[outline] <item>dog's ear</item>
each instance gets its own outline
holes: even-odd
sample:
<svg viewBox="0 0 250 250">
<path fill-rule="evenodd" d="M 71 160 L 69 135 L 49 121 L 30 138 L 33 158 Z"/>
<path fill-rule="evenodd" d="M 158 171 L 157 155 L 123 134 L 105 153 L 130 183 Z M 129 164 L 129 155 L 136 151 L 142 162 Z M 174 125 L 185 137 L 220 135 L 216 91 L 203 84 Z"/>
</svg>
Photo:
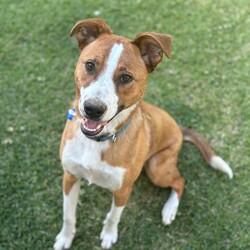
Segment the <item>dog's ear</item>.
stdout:
<svg viewBox="0 0 250 250">
<path fill-rule="evenodd" d="M 163 53 L 169 58 L 170 58 L 171 54 L 171 36 L 163 34 L 156 33 L 150 32 L 145 32 L 137 35 L 133 43 L 138 46 L 141 52 L 141 55 L 147 67 L 149 73 L 152 72 L 162 59 Z"/>
<path fill-rule="evenodd" d="M 112 30 L 110 28 L 103 20 L 99 18 L 94 18 L 96 19 L 90 19 L 82 20 L 78 21 L 72 29 L 70 33 L 71 38 L 75 33 L 78 42 L 78 46 L 81 51 L 85 46 L 93 41 L 99 36 L 104 33 L 111 34 L 112 34 Z"/>
</svg>

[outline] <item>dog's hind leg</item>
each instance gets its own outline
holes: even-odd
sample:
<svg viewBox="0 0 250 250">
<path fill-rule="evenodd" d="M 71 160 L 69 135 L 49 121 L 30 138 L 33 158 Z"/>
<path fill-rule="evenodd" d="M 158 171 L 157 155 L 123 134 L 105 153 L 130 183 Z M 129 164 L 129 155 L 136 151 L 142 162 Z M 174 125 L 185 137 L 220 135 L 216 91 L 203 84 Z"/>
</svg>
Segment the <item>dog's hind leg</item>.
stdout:
<svg viewBox="0 0 250 250">
<path fill-rule="evenodd" d="M 57 250 L 68 249 L 71 245 L 75 235 L 76 229 L 75 230 L 76 216 L 76 208 L 79 195 L 80 187 L 80 179 L 78 179 L 74 176 L 67 172 L 64 173 L 63 184 L 63 200 L 64 198 L 63 207 L 63 225 L 61 230 L 59 234 L 57 235 L 56 240 L 54 245 L 54 249 Z"/>
<path fill-rule="evenodd" d="M 184 179 L 180 177 L 174 181 L 171 191 L 170 196 L 166 202 L 162 210 L 162 220 L 164 225 L 170 225 L 175 219 L 177 213 L 180 200 L 181 197 L 179 196 L 182 194 L 184 187 Z M 177 189 L 176 187 L 177 185 Z"/>
<path fill-rule="evenodd" d="M 164 188 L 171 187 L 171 192 L 170 196 L 164 206 L 162 210 L 162 220 L 164 225 L 170 225 L 176 216 L 179 204 L 183 191 L 185 182 L 183 178 L 181 177 L 179 172 L 177 168 L 177 157 L 178 151 L 171 149 L 166 149 L 158 153 L 152 157 L 150 159 L 145 167 L 146 172 L 152 182 L 157 186 Z"/>
</svg>

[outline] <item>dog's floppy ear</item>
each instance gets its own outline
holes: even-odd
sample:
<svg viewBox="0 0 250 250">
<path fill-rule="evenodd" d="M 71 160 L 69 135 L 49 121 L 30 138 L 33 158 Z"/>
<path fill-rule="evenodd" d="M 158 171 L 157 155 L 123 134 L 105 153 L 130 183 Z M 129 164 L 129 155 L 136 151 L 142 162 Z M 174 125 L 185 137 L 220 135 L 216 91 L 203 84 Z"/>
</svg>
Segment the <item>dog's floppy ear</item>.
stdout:
<svg viewBox="0 0 250 250">
<path fill-rule="evenodd" d="M 163 53 L 169 58 L 170 58 L 171 54 L 171 36 L 168 35 L 151 32 L 145 32 L 137 35 L 133 43 L 137 45 L 141 51 L 141 55 L 147 67 L 149 73 L 153 71 L 158 64 L 162 59 Z"/>
<path fill-rule="evenodd" d="M 110 28 L 102 19 L 98 18 L 93 18 L 95 19 L 90 19 L 82 20 L 78 21 L 72 29 L 70 33 L 71 38 L 75 33 L 78 42 L 78 46 L 81 51 L 85 46 L 93 41 L 99 36 L 104 33 L 111 34 L 112 34 L 112 30 Z"/>
</svg>

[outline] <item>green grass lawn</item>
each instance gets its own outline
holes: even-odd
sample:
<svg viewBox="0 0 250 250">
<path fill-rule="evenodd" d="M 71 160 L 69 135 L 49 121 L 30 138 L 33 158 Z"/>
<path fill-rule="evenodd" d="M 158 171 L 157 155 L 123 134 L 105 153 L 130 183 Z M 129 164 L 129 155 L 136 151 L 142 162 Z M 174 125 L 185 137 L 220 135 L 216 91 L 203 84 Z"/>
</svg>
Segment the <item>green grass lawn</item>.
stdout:
<svg viewBox="0 0 250 250">
<path fill-rule="evenodd" d="M 171 61 L 165 58 L 149 79 L 146 99 L 151 102 L 165 109 L 181 124 L 198 130 L 208 138 L 217 152 L 233 166 L 234 178 L 231 182 L 225 174 L 214 171 L 207 167 L 197 150 L 191 145 L 185 143 L 180 156 L 179 167 L 187 183 L 176 220 L 170 227 L 164 227 L 161 223 L 161 210 L 169 192 L 155 187 L 149 181 L 144 173 L 136 183 L 129 203 L 123 214 L 120 226 L 119 240 L 113 249 L 150 250 L 250 249 L 250 200 L 249 191 L 250 181 L 249 160 L 250 136 L 250 67 L 249 2 L 242 0 L 155 1 L 145 0 L 128 1 L 97 0 L 93 1 L 47 0 L 29 0 L 17 1 L 1 0 L 0 7 L 0 105 L 1 109 L 0 132 L 0 250 L 25 249 L 52 249 L 55 236 L 59 232 L 62 221 L 62 193 L 61 189 L 62 173 L 59 158 L 59 145 L 68 107 L 74 96 L 73 75 L 75 64 L 79 53 L 75 39 L 69 39 L 69 31 L 77 20 L 98 16 L 104 18 L 110 25 L 114 32 L 132 39 L 141 31 L 153 31 L 171 34 L 173 38 L 173 51 Z M 100 249 L 99 235 L 103 220 L 111 204 L 111 193 L 96 186 L 88 186 L 84 181 L 78 211 L 77 233 L 71 249 Z"/>
</svg>

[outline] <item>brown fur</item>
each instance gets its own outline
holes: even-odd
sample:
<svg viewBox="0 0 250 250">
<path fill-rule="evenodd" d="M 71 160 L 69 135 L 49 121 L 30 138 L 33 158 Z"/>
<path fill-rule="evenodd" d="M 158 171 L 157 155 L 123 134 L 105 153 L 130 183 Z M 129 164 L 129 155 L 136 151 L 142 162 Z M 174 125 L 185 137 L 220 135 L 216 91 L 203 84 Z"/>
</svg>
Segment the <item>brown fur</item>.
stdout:
<svg viewBox="0 0 250 250">
<path fill-rule="evenodd" d="M 79 128 L 79 124 L 77 122 L 73 122 L 67 121 L 62 135 L 60 147 L 60 158 L 62 158 L 62 153 L 67 140 L 69 140 L 73 138 L 76 132 Z"/>
<path fill-rule="evenodd" d="M 63 189 L 65 194 L 68 195 L 70 192 L 74 184 L 77 180 L 77 179 L 73 174 L 72 176 L 69 172 L 65 171 L 64 173 L 63 180 Z"/>
</svg>

